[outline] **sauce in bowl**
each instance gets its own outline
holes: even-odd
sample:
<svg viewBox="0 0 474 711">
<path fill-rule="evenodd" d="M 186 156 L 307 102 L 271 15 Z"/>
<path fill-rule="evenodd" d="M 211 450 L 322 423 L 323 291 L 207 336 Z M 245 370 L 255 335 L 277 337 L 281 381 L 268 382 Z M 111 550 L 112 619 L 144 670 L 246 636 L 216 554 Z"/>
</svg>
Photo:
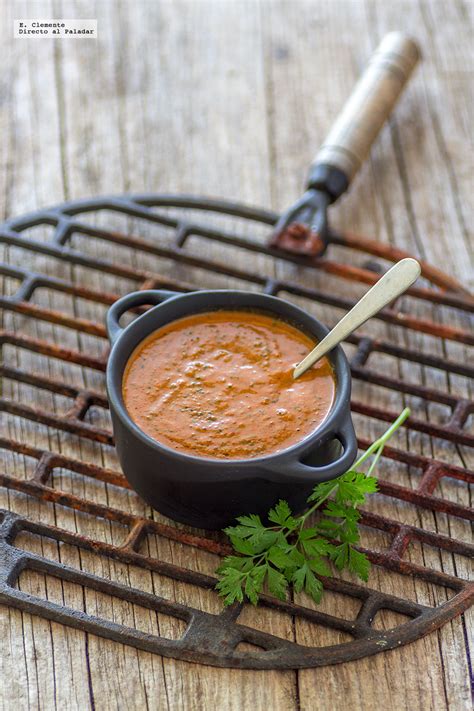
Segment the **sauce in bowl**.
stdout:
<svg viewBox="0 0 474 711">
<path fill-rule="evenodd" d="M 294 445 L 315 430 L 327 416 L 335 397 L 335 378 L 329 362 L 325 357 L 297 380 L 292 379 L 292 369 L 315 345 L 315 341 L 289 323 L 266 314 L 242 310 L 219 310 L 187 316 L 172 322 L 154 332 L 137 347 L 128 361 L 123 378 L 123 398 L 130 417 L 146 434 L 164 445 L 187 454 L 216 459 L 248 459 L 274 453 Z"/>
</svg>

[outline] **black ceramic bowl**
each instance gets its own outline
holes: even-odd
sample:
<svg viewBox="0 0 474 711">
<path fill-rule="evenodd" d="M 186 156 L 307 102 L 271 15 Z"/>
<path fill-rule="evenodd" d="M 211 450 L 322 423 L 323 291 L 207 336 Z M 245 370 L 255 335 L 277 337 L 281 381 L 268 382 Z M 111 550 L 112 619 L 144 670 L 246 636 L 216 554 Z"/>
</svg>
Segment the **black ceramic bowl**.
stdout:
<svg viewBox="0 0 474 711">
<path fill-rule="evenodd" d="M 351 377 L 348 363 L 342 349 L 338 346 L 330 355 L 336 378 L 336 397 L 329 414 L 322 424 L 298 443 L 284 450 L 257 458 L 242 460 L 217 460 L 194 456 L 174 450 L 151 438 L 134 423 L 127 412 L 122 395 L 122 378 L 127 361 L 138 344 L 152 332 L 171 321 L 191 314 L 217 309 L 247 308 L 266 311 L 284 318 L 320 341 L 328 330 L 314 318 L 288 302 L 271 296 L 240 291 L 202 291 L 183 294 L 152 290 L 130 293 L 113 304 L 107 315 L 107 328 L 112 347 L 107 369 L 107 388 L 117 451 L 124 474 L 134 489 L 155 509 L 177 521 L 206 529 L 219 529 L 234 522 L 237 516 L 250 513 L 264 515 L 280 498 L 286 499 L 295 513 L 302 510 L 315 483 L 331 479 L 341 474 L 350 467 L 356 457 L 357 445 L 350 414 Z M 128 309 L 149 304 L 156 305 L 123 329 L 118 320 Z"/>
</svg>

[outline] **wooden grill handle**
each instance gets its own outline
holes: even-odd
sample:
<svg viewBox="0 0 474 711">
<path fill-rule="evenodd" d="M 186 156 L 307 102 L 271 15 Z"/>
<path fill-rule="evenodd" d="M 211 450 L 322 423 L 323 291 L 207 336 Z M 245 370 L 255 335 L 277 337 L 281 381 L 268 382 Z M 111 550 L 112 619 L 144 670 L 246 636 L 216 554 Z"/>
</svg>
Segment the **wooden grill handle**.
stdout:
<svg viewBox="0 0 474 711">
<path fill-rule="evenodd" d="M 350 183 L 366 157 L 371 146 L 394 107 L 420 57 L 420 51 L 415 41 L 400 32 L 392 32 L 385 36 L 371 58 L 368 65 L 318 153 L 312 165 L 312 171 L 318 166 L 325 165 L 340 169 Z"/>
</svg>

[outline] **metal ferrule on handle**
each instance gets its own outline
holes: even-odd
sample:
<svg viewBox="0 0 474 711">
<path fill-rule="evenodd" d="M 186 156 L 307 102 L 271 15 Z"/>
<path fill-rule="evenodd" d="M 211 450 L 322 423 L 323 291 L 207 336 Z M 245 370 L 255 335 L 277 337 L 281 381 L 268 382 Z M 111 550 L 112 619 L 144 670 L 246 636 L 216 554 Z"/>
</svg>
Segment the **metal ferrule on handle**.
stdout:
<svg viewBox="0 0 474 711">
<path fill-rule="evenodd" d="M 317 184 L 322 167 L 327 166 L 341 172 L 347 179 L 346 187 L 351 182 L 367 155 L 371 146 L 394 107 L 420 57 L 420 52 L 416 43 L 401 32 L 392 32 L 384 37 L 374 54 L 317 155 L 311 169 L 309 185 Z"/>
</svg>

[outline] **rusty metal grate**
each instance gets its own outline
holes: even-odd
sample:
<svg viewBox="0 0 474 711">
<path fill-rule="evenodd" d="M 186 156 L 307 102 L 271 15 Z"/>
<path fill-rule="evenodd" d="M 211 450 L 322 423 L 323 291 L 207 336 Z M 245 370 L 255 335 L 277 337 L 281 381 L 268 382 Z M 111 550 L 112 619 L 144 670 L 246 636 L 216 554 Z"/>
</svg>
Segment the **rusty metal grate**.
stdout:
<svg viewBox="0 0 474 711">
<path fill-rule="evenodd" d="M 0 603 L 155 653 L 216 666 L 266 669 L 302 668 L 352 660 L 410 642 L 446 623 L 467 609 L 474 599 L 474 588 L 454 566 L 451 572 L 436 569 L 428 555 L 425 564 L 411 562 L 407 553 L 411 544 L 427 546 L 442 555 L 473 557 L 474 545 L 425 526 L 427 512 L 464 524 L 474 519 L 473 510 L 451 497 L 435 494 L 445 482 L 466 486 L 473 483 L 474 473 L 446 461 L 438 452 L 450 447 L 459 452 L 474 445 L 474 436 L 467 427 L 474 403 L 448 389 L 401 376 L 400 364 L 431 369 L 448 379 L 473 377 L 474 369 L 467 356 L 452 358 L 447 343 L 460 348 L 474 345 L 469 319 L 474 307 L 474 299 L 451 278 L 424 264 L 426 285 L 412 288 L 407 298 L 426 309 L 421 315 L 397 302 L 377 317 L 384 330 L 352 337 L 348 343 L 354 381 L 369 389 L 356 394 L 352 405 L 355 416 L 374 423 L 393 420 L 398 411 L 392 406 L 374 404 L 371 392 L 397 394 L 418 403 L 407 425 L 406 436 L 439 441 L 441 445 L 422 455 L 400 446 L 387 449 L 374 511 L 364 511 L 362 522 L 367 531 L 383 534 L 388 543 L 363 548 L 377 568 L 440 587 L 444 592 L 440 604 L 429 605 L 347 580 L 324 580 L 327 590 L 352 598 L 361 605 L 353 620 L 310 607 L 305 599 L 282 601 L 264 595 L 261 610 L 272 610 L 315 625 L 349 635 L 350 641 L 324 646 L 307 646 L 242 622 L 242 605 L 215 613 L 199 609 L 58 562 L 17 544 L 22 535 L 31 534 L 121 563 L 150 571 L 180 583 L 211 591 L 215 583 L 213 576 L 142 552 L 147 535 L 178 543 L 198 555 L 228 553 L 225 541 L 218 536 L 207 536 L 157 520 L 152 511 L 134 513 L 57 488 L 54 471 L 64 469 L 83 479 L 128 491 L 128 484 L 118 471 L 50 448 L 32 445 L 25 427 L 20 438 L 0 437 L 0 452 L 35 462 L 25 476 L 2 467 L 0 482 L 7 490 L 124 527 L 127 533 L 120 545 L 86 536 L 35 517 L 8 510 L 0 511 Z M 223 285 L 217 279 L 302 301 L 309 308 L 316 306 L 330 324 L 332 309 L 348 309 L 357 297 L 357 286 L 373 282 L 382 260 L 398 260 L 402 252 L 353 235 L 335 236 L 327 259 L 312 260 L 278 252 L 253 236 L 275 223 L 276 214 L 225 202 L 186 197 L 145 195 L 94 199 L 66 204 L 8 221 L 0 229 L 5 258 L 0 270 L 5 286 L 0 302 L 4 310 L 4 327 L 0 334 L 4 356 L 0 371 L 3 380 L 51 394 L 71 403 L 63 412 L 2 394 L 0 409 L 13 419 L 40 424 L 58 436 L 109 447 L 113 442 L 110 430 L 91 416 L 94 409 L 108 408 L 101 382 L 108 355 L 102 315 L 105 306 L 130 289 L 164 287 L 179 290 Z M 19 578 L 27 570 L 76 584 L 184 622 L 186 631 L 179 639 L 168 639 L 21 590 Z M 74 384 L 64 370 L 56 377 L 44 376 L 44 368 L 30 369 L 8 354 L 13 349 L 92 372 L 93 388 Z M 409 345 L 392 336 L 394 329 L 426 335 L 435 345 L 435 352 Z M 405 616 L 403 622 L 387 630 L 376 629 L 372 621 L 382 609 Z M 85 340 L 82 348 L 64 346 L 53 328 L 69 329 Z M 55 307 L 62 297 L 90 305 L 87 317 L 75 305 L 71 313 Z M 227 250 L 220 263 L 206 257 L 207 239 Z M 385 471 L 410 471 L 410 484 L 405 486 L 384 477 Z M 393 518 L 377 509 L 377 500 L 384 499 L 403 507 Z M 417 506 L 419 525 L 404 523 L 403 505 Z M 52 338 L 37 337 L 30 324 L 51 324 Z M 246 255 L 253 268 L 233 266 L 232 251 Z M 125 231 L 110 231 L 117 216 L 127 220 Z M 172 265 L 174 278 L 160 276 L 160 263 Z M 393 365 L 378 369 L 370 365 L 379 355 Z M 101 289 L 91 288 L 89 273 L 100 274 Z M 38 272 L 22 267 L 34 255 Z M 91 255 L 86 245 L 94 239 L 101 246 Z M 41 289 L 50 292 L 49 302 L 36 298 Z M 293 272 L 293 279 L 276 277 L 274 272 Z M 444 321 L 438 310 L 450 313 Z M 436 419 L 426 416 L 434 407 Z M 89 336 L 96 345 L 87 347 Z"/>
</svg>

